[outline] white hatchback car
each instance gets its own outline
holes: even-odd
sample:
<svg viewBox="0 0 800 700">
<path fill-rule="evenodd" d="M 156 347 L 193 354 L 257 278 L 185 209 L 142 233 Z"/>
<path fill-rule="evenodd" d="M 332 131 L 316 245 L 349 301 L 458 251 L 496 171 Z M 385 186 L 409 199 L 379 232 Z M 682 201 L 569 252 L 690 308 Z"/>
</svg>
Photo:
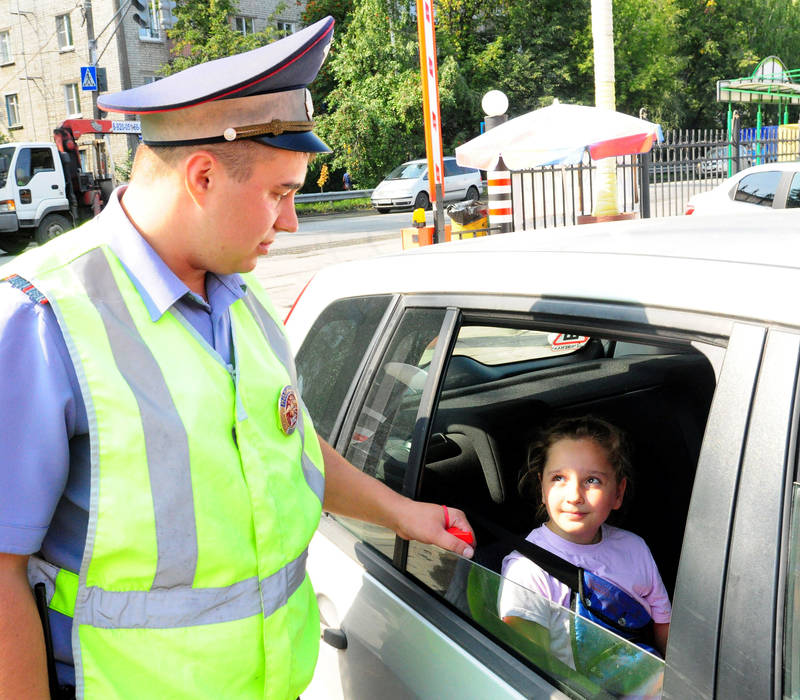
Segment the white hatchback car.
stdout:
<svg viewBox="0 0 800 700">
<path fill-rule="evenodd" d="M 794 216 L 776 212 L 766 228 L 760 216 L 676 217 L 493 236 L 426 247 L 387 257 L 344 264 L 319 272 L 303 292 L 286 325 L 296 353 L 300 389 L 319 433 L 354 464 L 409 497 L 463 508 L 478 535 L 474 560 L 399 538 L 385 528 L 325 515 L 309 550 L 308 569 L 320 605 L 323 640 L 317 674 L 303 699 L 446 698 L 572 698 L 773 699 L 800 698 L 800 310 L 800 241 Z M 500 561 L 535 524 L 536 505 L 521 500 L 517 478 L 536 430 L 552 419 L 592 413 L 623 427 L 632 441 L 635 494 L 621 524 L 646 539 L 674 605 L 665 661 L 597 626 L 593 657 L 569 665 L 559 653 L 498 618 L 498 590 L 513 584 L 500 576 Z M 561 635 L 571 635 L 571 611 L 551 604 Z"/>
<path fill-rule="evenodd" d="M 800 162 L 775 162 L 747 168 L 725 180 L 713 189 L 693 196 L 687 204 L 686 214 L 707 215 L 753 211 L 756 206 L 771 210 L 800 208 Z"/>
<path fill-rule="evenodd" d="M 380 213 L 387 213 L 394 208 L 418 208 L 429 209 L 431 204 L 427 160 L 420 159 L 404 163 L 393 170 L 386 177 L 374 190 L 371 197 L 372 206 Z M 457 165 L 455 157 L 444 157 L 445 176 L 444 189 L 444 201 L 479 199 L 482 191 L 482 178 L 479 170 Z"/>
</svg>

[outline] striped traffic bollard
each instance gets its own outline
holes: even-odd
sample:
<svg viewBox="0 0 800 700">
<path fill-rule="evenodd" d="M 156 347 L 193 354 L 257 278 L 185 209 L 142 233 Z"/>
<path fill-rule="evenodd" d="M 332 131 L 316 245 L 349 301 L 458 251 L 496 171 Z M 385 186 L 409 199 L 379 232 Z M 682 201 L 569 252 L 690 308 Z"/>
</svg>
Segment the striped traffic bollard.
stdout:
<svg viewBox="0 0 800 700">
<path fill-rule="evenodd" d="M 501 156 L 495 170 L 487 172 L 488 208 L 489 225 L 491 233 L 506 233 L 511 231 L 513 227 L 511 186 L 511 173 L 507 170 Z"/>
</svg>

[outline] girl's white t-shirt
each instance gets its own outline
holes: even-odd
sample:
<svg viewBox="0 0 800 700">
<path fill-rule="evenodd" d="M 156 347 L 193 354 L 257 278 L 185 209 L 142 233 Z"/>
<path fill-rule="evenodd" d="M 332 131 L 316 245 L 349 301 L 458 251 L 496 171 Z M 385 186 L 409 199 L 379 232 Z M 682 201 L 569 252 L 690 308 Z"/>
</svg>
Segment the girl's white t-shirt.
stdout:
<svg viewBox="0 0 800 700">
<path fill-rule="evenodd" d="M 625 591 L 643 605 L 656 623 L 669 623 L 671 615 L 671 607 L 668 595 L 648 546 L 641 537 L 625 530 L 604 524 L 601 530 L 601 541 L 595 544 L 581 545 L 565 540 L 543 525 L 531 532 L 525 539 L 609 581 Z M 499 598 L 499 612 L 501 617 L 514 616 L 537 620 L 536 610 L 542 612 L 542 604 L 530 595 L 531 591 L 565 607 L 569 607 L 571 592 L 569 588 L 515 550 L 504 558 L 501 573 L 504 578 L 518 585 L 502 587 Z"/>
</svg>

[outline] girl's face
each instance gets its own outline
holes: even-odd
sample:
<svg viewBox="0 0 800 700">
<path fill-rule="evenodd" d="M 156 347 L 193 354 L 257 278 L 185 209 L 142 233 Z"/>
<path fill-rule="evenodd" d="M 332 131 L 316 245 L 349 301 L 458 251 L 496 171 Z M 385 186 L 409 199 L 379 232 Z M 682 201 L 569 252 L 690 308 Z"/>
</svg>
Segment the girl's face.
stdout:
<svg viewBox="0 0 800 700">
<path fill-rule="evenodd" d="M 577 544 L 591 544 L 600 541 L 600 527 L 612 511 L 621 507 L 626 485 L 624 478 L 619 482 L 603 448 L 591 439 L 561 439 L 550 447 L 542 476 L 542 495 L 549 517 L 547 527 L 562 538 Z"/>
</svg>

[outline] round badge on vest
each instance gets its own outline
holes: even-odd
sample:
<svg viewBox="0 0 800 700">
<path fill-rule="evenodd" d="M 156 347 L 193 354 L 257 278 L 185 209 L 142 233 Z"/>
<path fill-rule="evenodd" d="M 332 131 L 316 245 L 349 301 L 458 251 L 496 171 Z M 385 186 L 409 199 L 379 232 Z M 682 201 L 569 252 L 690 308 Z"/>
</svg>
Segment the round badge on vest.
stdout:
<svg viewBox="0 0 800 700">
<path fill-rule="evenodd" d="M 287 436 L 292 434 L 296 429 L 299 416 L 299 401 L 297 392 L 292 385 L 287 385 L 281 391 L 278 404 L 278 410 L 281 427 L 283 431 Z"/>
</svg>

